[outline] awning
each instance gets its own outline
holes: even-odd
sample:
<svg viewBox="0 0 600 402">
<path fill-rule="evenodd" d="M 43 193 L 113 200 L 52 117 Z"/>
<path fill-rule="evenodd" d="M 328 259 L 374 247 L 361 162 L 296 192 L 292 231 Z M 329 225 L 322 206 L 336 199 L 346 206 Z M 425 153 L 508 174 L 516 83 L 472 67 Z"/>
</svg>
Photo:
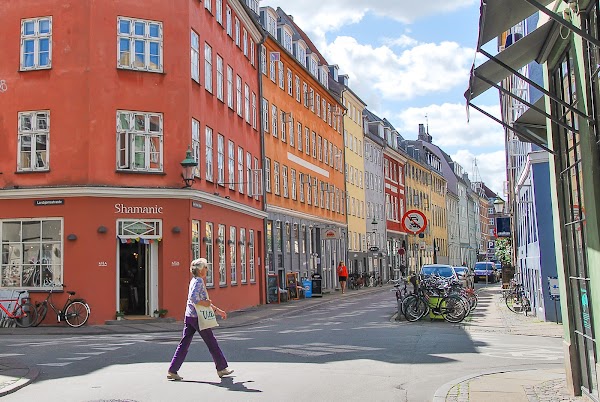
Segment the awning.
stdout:
<svg viewBox="0 0 600 402">
<path fill-rule="evenodd" d="M 540 9 L 522 0 L 482 0 L 480 8 L 479 34 L 478 41 L 478 48 L 492 40 L 538 11 Z M 545 7 L 556 0 L 535 0 L 541 6 Z"/>
<path fill-rule="evenodd" d="M 487 61 L 472 71 L 470 81 L 470 87 L 465 93 L 465 98 L 470 101 L 494 86 L 479 77 L 482 77 L 494 83 L 498 83 L 514 73 L 502 65 L 508 66 L 513 70 L 518 70 L 535 60 L 539 63 L 545 61 L 537 58 L 542 54 L 548 39 L 555 23 L 550 20 L 510 46 L 491 59 Z"/>
<path fill-rule="evenodd" d="M 542 144 L 547 146 L 546 117 L 533 108 L 530 108 L 524 113 L 514 122 L 513 127 L 522 133 L 527 134 L 529 138 L 524 140 L 527 142 L 532 142 L 536 144 Z M 542 96 L 539 100 L 534 103 L 536 107 L 543 110 L 544 108 L 544 97 Z"/>
</svg>

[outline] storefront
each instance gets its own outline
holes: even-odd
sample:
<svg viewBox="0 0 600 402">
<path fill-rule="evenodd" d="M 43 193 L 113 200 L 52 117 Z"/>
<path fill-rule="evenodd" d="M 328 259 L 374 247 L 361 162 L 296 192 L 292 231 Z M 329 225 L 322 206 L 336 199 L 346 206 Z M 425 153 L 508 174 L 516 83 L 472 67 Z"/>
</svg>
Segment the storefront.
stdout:
<svg viewBox="0 0 600 402">
<path fill-rule="evenodd" d="M 87 299 L 92 311 L 88 324 L 100 324 L 115 318 L 115 311 L 122 311 L 127 316 L 152 316 L 155 310 L 166 309 L 169 316 L 179 319 L 183 316 L 188 283 L 190 278 L 189 263 L 193 258 L 204 257 L 209 260 L 209 286 L 213 300 L 227 310 L 234 310 L 264 303 L 264 274 L 261 243 L 263 227 L 261 212 L 245 207 L 229 208 L 190 198 L 52 197 L 3 200 L 3 216 L 0 222 L 2 257 L 0 268 L 1 289 L 27 289 L 34 301 L 44 299 L 49 288 L 59 292 L 56 301 L 66 297 L 62 290 L 77 291 L 77 296 Z"/>
</svg>

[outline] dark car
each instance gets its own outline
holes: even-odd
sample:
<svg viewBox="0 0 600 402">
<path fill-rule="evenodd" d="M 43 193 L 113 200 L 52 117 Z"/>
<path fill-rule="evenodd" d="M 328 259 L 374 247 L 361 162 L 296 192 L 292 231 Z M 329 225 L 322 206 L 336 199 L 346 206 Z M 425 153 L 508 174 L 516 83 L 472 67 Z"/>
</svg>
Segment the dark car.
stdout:
<svg viewBox="0 0 600 402">
<path fill-rule="evenodd" d="M 477 283 L 479 280 L 486 281 L 490 283 L 495 283 L 498 279 L 498 275 L 496 267 L 493 262 L 477 262 L 474 267 L 474 279 Z"/>
</svg>

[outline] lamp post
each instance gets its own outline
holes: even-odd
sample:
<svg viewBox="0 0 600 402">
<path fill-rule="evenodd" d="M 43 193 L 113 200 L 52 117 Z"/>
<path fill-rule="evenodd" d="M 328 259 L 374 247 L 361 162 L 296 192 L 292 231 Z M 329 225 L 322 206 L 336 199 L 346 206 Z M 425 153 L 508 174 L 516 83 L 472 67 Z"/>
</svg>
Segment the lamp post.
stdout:
<svg viewBox="0 0 600 402">
<path fill-rule="evenodd" d="M 504 202 L 501 198 L 497 197 L 493 202 L 494 208 L 496 215 L 499 215 L 503 213 L 504 209 Z"/>
<path fill-rule="evenodd" d="M 179 163 L 182 165 L 182 173 L 181 175 L 185 185 L 183 188 L 189 188 L 195 183 L 194 174 L 194 168 L 198 166 L 198 162 L 194 159 L 193 154 L 191 147 L 188 147 L 185 159 Z"/>
</svg>

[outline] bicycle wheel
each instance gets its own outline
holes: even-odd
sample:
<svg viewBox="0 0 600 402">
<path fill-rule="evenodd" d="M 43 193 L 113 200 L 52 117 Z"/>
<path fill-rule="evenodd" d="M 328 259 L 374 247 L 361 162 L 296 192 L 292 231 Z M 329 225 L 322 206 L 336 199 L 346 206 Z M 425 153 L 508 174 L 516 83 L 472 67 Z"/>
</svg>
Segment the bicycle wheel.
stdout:
<svg viewBox="0 0 600 402">
<path fill-rule="evenodd" d="M 77 328 L 83 326 L 87 321 L 89 317 L 90 311 L 89 307 L 87 304 L 80 301 L 73 301 L 65 308 L 64 314 L 65 320 L 69 326 Z"/>
<path fill-rule="evenodd" d="M 35 323 L 31 326 L 36 327 L 45 319 L 48 310 L 48 306 L 46 301 L 42 301 L 44 302 L 36 302 L 35 307 L 36 307 L 37 317 Z"/>
<path fill-rule="evenodd" d="M 17 326 L 23 328 L 31 327 L 37 320 L 37 311 L 34 305 L 30 302 L 26 302 L 17 305 L 13 313 L 15 316 L 14 321 Z"/>
<path fill-rule="evenodd" d="M 506 298 L 506 305 L 509 309 L 511 311 L 517 314 L 520 314 L 525 312 L 525 310 L 522 295 L 513 293 Z"/>
<path fill-rule="evenodd" d="M 403 305 L 403 312 L 408 322 L 413 322 L 417 321 L 427 314 L 428 310 L 428 303 L 424 299 L 414 296 L 416 297 L 407 297 Z"/>
<path fill-rule="evenodd" d="M 453 295 L 444 298 L 441 302 L 441 314 L 444 319 L 448 322 L 453 323 L 459 323 L 465 319 L 468 309 L 463 301 L 460 297 Z"/>
</svg>

